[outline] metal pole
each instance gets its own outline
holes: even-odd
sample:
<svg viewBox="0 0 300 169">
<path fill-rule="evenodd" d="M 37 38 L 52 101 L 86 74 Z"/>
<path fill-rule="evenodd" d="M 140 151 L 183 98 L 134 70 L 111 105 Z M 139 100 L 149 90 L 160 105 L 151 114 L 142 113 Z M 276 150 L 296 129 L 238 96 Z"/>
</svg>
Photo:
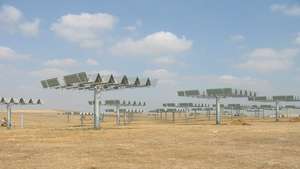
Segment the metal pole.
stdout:
<svg viewBox="0 0 300 169">
<path fill-rule="evenodd" d="M 231 121 L 233 118 L 233 106 L 231 106 Z"/>
<path fill-rule="evenodd" d="M 12 126 L 11 112 L 11 105 L 9 104 L 7 104 L 7 127 L 9 130 Z"/>
<path fill-rule="evenodd" d="M 216 97 L 216 124 L 219 125 L 221 124 L 221 117 L 220 108 L 220 104 L 219 101 L 220 103 L 220 98 L 218 97 Z"/>
<path fill-rule="evenodd" d="M 100 119 L 99 110 L 99 106 L 98 102 L 99 104 L 98 97 L 98 90 L 96 86 L 94 89 L 94 127 L 95 129 L 100 128 Z"/>
<path fill-rule="evenodd" d="M 80 115 L 80 125 L 82 128 L 83 124 L 83 112 L 81 112 Z"/>
<path fill-rule="evenodd" d="M 279 102 L 277 101 L 275 102 L 276 106 L 276 112 L 275 110 L 276 122 L 280 121 L 279 120 Z"/>
<path fill-rule="evenodd" d="M 116 109 L 116 117 L 117 115 L 116 121 L 117 125 L 120 125 L 120 114 L 119 107 L 117 104 Z"/>
<path fill-rule="evenodd" d="M 164 119 L 163 118 L 162 115 L 162 111 L 160 110 L 159 109 L 160 115 L 160 120 Z"/>
<path fill-rule="evenodd" d="M 172 115 L 172 121 L 175 122 L 175 112 L 173 110 Z"/>
</svg>

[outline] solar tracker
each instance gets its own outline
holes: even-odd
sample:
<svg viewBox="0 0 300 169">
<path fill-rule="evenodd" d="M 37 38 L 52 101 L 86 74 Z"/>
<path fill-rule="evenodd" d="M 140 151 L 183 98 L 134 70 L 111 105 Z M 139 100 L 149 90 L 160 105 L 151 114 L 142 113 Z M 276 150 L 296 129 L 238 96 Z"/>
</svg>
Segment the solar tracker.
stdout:
<svg viewBox="0 0 300 169">
<path fill-rule="evenodd" d="M 152 80 L 149 78 L 145 78 L 135 77 L 135 78 L 124 76 L 118 76 L 114 77 L 113 75 L 102 75 L 98 73 L 94 74 L 88 74 L 85 72 L 83 72 L 67 75 L 62 77 L 58 77 L 42 80 L 41 83 L 42 87 L 46 89 L 60 89 L 83 90 L 94 91 L 94 103 L 98 101 L 98 97 L 101 92 L 111 91 L 115 90 L 124 89 L 130 89 L 137 88 L 148 87 L 156 85 L 156 80 Z M 94 104 L 94 128 L 100 128 L 99 113 L 99 109 L 98 104 Z"/>
<path fill-rule="evenodd" d="M 275 103 L 275 113 L 276 121 L 279 121 L 279 111 L 280 107 L 279 106 L 280 102 L 299 102 L 300 100 L 300 98 L 298 96 L 290 95 L 280 95 L 278 96 L 270 96 L 272 97 L 263 96 L 249 97 L 248 101 L 263 102 L 268 102 Z"/>
<path fill-rule="evenodd" d="M 216 101 L 216 124 L 221 124 L 221 118 L 220 107 L 220 103 L 219 103 L 221 98 L 225 98 L 230 97 L 234 98 L 245 97 L 250 99 L 250 97 L 253 98 L 253 96 L 256 96 L 256 92 L 254 91 L 249 90 L 245 90 L 229 88 L 214 88 L 210 89 L 207 89 L 201 92 L 197 90 L 191 90 L 181 91 L 177 91 L 177 95 L 183 97 L 190 97 L 206 99 L 215 99 Z"/>
<path fill-rule="evenodd" d="M 38 105 L 42 104 L 42 102 L 39 98 L 37 101 L 35 101 L 32 99 L 27 99 L 29 100 L 27 103 L 26 99 L 22 98 L 7 98 L 1 97 L 0 100 L 0 104 L 2 105 L 6 105 L 7 111 L 7 127 L 8 129 L 12 127 L 12 114 L 11 110 L 14 105 Z"/>
</svg>

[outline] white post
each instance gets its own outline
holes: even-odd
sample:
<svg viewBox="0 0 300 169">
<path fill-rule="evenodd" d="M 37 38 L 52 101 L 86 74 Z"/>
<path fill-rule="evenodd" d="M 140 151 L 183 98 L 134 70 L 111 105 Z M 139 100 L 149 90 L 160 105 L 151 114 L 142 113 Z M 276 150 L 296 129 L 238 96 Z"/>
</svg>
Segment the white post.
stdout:
<svg viewBox="0 0 300 169">
<path fill-rule="evenodd" d="M 221 115 L 220 108 L 220 104 L 219 101 L 220 103 L 220 98 L 218 97 L 216 97 L 216 124 L 219 125 L 221 124 Z"/>
<path fill-rule="evenodd" d="M 276 106 L 275 114 L 276 118 L 276 122 L 280 121 L 279 120 L 279 101 L 277 101 L 275 102 Z"/>
<path fill-rule="evenodd" d="M 120 112 L 118 104 L 116 107 L 116 114 L 117 118 L 116 116 L 116 121 L 117 125 L 120 125 Z"/>
<path fill-rule="evenodd" d="M 127 113 L 128 112 L 124 111 L 124 120 L 125 124 L 128 123 Z"/>
<path fill-rule="evenodd" d="M 100 128 L 100 119 L 99 110 L 99 106 L 98 101 L 99 103 L 98 98 L 98 91 L 97 87 L 95 87 L 94 92 L 94 128 Z"/>
<path fill-rule="evenodd" d="M 84 116 L 82 111 L 81 113 L 80 111 L 80 125 L 82 128 L 83 124 L 83 116 Z"/>
<path fill-rule="evenodd" d="M 12 126 L 12 120 L 11 117 L 12 119 L 11 112 L 11 104 L 7 104 L 7 127 L 9 130 Z"/>
</svg>

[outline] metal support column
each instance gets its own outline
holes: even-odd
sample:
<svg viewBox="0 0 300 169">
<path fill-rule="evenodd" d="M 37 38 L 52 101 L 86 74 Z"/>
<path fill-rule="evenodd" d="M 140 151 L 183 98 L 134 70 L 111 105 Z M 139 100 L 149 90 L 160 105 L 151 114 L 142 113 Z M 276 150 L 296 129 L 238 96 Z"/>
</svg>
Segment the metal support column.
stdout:
<svg viewBox="0 0 300 169">
<path fill-rule="evenodd" d="M 275 102 L 276 106 L 275 114 L 276 118 L 276 122 L 280 121 L 279 120 L 279 102 L 277 101 Z"/>
<path fill-rule="evenodd" d="M 11 108 L 11 104 L 7 104 L 7 127 L 8 129 L 12 128 L 12 121 Z"/>
<path fill-rule="evenodd" d="M 173 110 L 172 115 L 172 121 L 175 122 L 175 112 Z"/>
<path fill-rule="evenodd" d="M 83 116 L 84 116 L 82 111 L 81 113 L 80 111 L 80 125 L 82 128 L 83 124 Z"/>
<path fill-rule="evenodd" d="M 98 92 L 99 92 L 97 88 L 95 86 L 94 93 L 94 128 L 96 129 L 100 128 L 100 120 L 99 107 Z"/>
<path fill-rule="evenodd" d="M 218 97 L 216 97 L 216 124 L 219 125 L 221 124 L 221 119 L 220 104 L 220 98 Z"/>
<path fill-rule="evenodd" d="M 116 124 L 119 125 L 120 125 L 120 110 L 118 104 L 116 107 Z"/>
</svg>

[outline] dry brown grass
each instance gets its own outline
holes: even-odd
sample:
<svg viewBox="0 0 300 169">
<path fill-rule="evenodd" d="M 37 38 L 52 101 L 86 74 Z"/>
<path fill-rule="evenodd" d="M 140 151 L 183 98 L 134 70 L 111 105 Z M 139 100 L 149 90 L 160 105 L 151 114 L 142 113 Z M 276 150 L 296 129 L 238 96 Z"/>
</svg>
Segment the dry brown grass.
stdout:
<svg viewBox="0 0 300 169">
<path fill-rule="evenodd" d="M 259 121 L 242 119 L 244 122 L 252 125 L 231 125 L 229 121 L 224 121 L 227 125 L 217 126 L 213 125 L 213 121 L 207 121 L 203 119 L 194 119 L 166 123 L 146 118 L 140 118 L 132 124 L 126 126 L 116 127 L 112 118 L 107 118 L 103 124 L 103 128 L 99 130 L 90 129 L 88 125 L 83 128 L 79 127 L 79 118 L 74 116 L 68 124 L 67 118 L 53 113 L 42 112 L 44 113 L 25 113 L 25 129 L 18 128 L 18 115 L 14 115 L 16 128 L 9 130 L 0 127 L 0 168 L 11 169 L 84 169 L 121 168 L 133 169 L 156 168 L 182 169 L 186 168 L 197 169 L 300 169 L 300 123 L 281 122 L 277 123 L 272 120 Z M 91 122 L 85 120 L 86 124 Z"/>
</svg>

